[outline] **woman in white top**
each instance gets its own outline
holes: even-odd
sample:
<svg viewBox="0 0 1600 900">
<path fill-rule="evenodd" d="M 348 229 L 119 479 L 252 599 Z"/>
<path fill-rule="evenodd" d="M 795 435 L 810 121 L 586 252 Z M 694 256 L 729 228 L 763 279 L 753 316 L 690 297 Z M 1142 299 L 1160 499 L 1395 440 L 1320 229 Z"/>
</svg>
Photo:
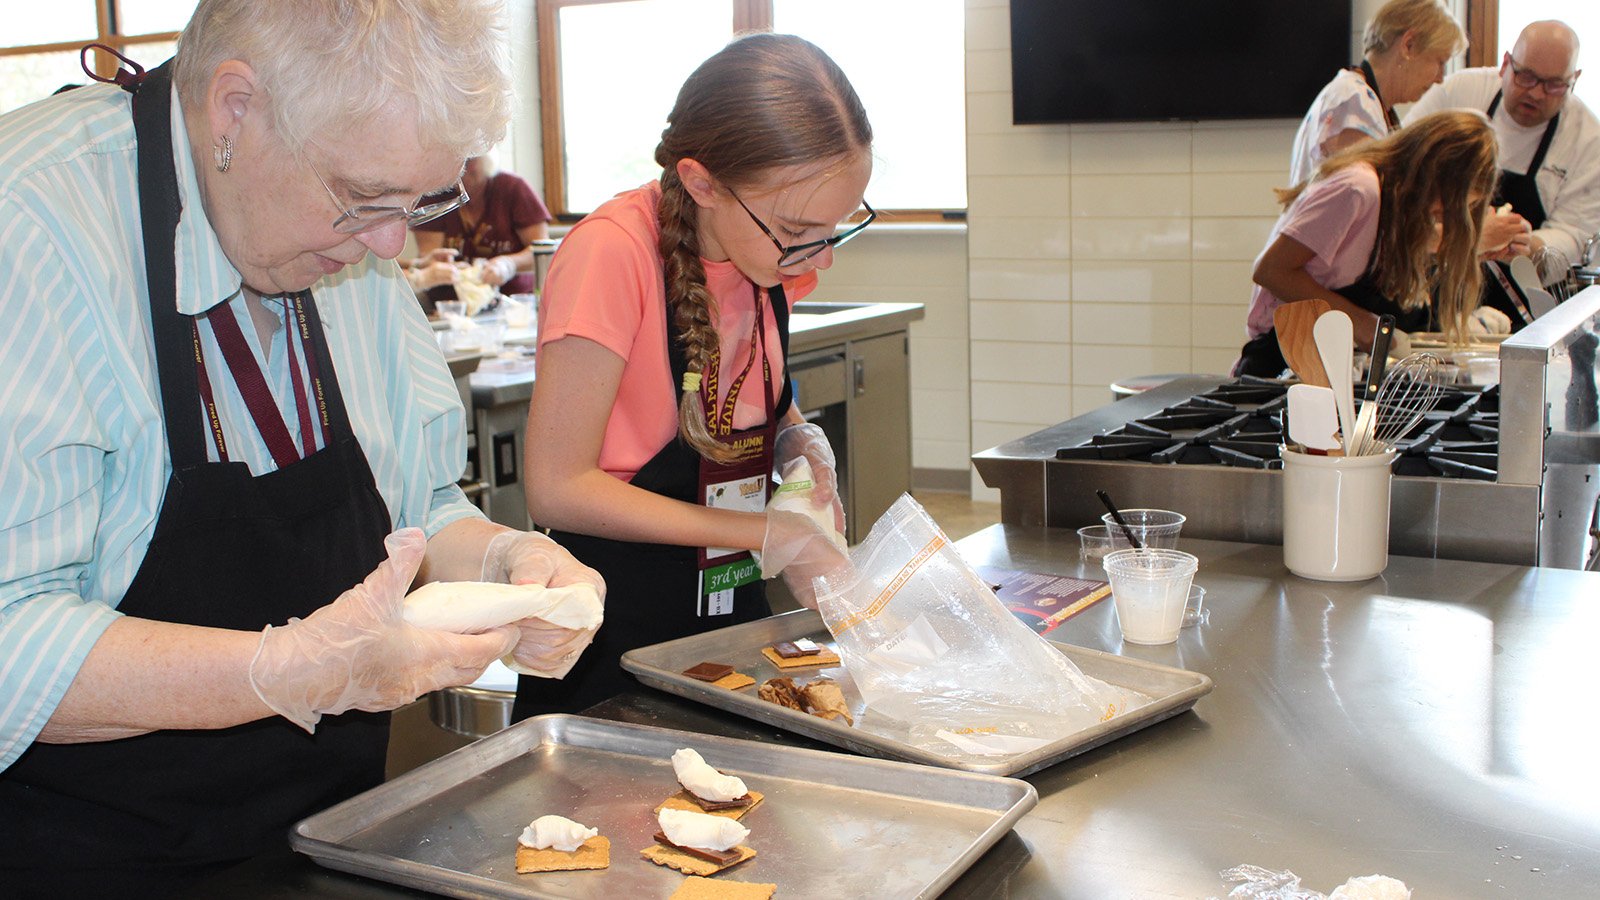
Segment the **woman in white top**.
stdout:
<svg viewBox="0 0 1600 900">
<path fill-rule="evenodd" d="M 1467 48 L 1467 37 L 1439 0 L 1389 0 L 1368 23 L 1364 35 L 1364 58 L 1359 66 L 1340 70 L 1314 101 L 1297 131 L 1291 162 L 1290 185 L 1297 185 L 1311 178 L 1325 159 L 1360 141 L 1382 137 L 1400 126 L 1393 106 L 1416 101 L 1431 85 L 1441 82 L 1447 61 Z"/>
</svg>

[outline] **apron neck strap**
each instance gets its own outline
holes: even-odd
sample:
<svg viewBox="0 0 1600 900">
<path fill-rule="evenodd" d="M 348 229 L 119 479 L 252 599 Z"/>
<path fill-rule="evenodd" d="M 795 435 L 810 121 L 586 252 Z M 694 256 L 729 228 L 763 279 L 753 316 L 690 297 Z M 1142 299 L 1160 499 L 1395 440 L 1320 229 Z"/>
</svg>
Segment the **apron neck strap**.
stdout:
<svg viewBox="0 0 1600 900">
<path fill-rule="evenodd" d="M 158 378 L 168 444 L 174 468 L 206 461 L 204 435 L 195 362 L 192 323 L 177 311 L 176 289 L 175 236 L 181 212 L 174 161 L 171 122 L 171 60 L 122 86 L 133 95 L 132 106 L 136 137 L 140 213 L 148 298 L 151 315 Z"/>
</svg>

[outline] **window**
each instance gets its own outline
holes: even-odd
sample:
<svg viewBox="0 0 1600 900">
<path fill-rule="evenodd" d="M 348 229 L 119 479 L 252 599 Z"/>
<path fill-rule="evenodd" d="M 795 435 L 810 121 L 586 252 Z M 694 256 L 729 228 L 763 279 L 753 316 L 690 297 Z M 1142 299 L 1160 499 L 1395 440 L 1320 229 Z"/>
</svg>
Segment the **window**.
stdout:
<svg viewBox="0 0 1600 900">
<path fill-rule="evenodd" d="M 79 49 L 86 44 L 99 42 L 113 47 L 148 68 L 165 61 L 174 51 L 176 37 L 192 13 L 198 0 L 66 0 L 60 3 L 33 3 L 6 12 L 5 29 L 0 35 L 0 114 L 47 96 L 66 84 L 82 84 L 88 80 L 79 65 Z M 115 71 L 115 59 L 103 53 L 89 57 L 103 77 Z"/>
<path fill-rule="evenodd" d="M 539 0 L 538 15 L 546 200 L 556 214 L 576 219 L 614 194 L 660 176 L 652 154 L 680 85 L 698 64 L 739 32 L 767 30 L 798 34 L 823 48 L 849 75 L 873 122 L 875 167 L 868 197 L 876 208 L 895 211 L 899 220 L 934 219 L 963 212 L 966 205 L 964 99 L 964 3 L 960 0 Z"/>
</svg>

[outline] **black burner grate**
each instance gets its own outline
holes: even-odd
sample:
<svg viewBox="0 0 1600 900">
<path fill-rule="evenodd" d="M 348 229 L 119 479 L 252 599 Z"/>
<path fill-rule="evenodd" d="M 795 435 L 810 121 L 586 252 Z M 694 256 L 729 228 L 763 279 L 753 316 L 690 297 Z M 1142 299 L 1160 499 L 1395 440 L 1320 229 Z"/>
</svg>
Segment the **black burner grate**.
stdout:
<svg viewBox="0 0 1600 900">
<path fill-rule="evenodd" d="M 1134 420 L 1075 447 L 1058 449 L 1056 459 L 1118 460 L 1173 465 L 1218 465 L 1277 470 L 1283 465 L 1277 450 L 1283 440 L 1287 383 L 1247 376 L 1184 400 L 1152 416 Z M 1499 392 L 1497 388 L 1448 388 L 1435 410 L 1396 443 L 1401 455 L 1395 467 L 1396 475 L 1465 478 L 1493 481 L 1497 478 Z"/>
</svg>

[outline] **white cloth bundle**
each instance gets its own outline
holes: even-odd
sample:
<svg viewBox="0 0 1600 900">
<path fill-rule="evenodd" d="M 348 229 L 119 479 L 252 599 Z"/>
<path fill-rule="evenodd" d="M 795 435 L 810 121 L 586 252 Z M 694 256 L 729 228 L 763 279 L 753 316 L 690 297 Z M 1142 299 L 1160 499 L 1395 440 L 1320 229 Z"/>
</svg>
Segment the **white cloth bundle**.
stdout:
<svg viewBox="0 0 1600 900">
<path fill-rule="evenodd" d="M 479 582 L 432 582 L 410 593 L 403 602 L 403 617 L 408 623 L 420 627 L 466 634 L 477 633 L 530 618 L 535 618 L 576 631 L 594 631 L 603 621 L 603 604 L 595 588 L 587 584 L 577 584 L 559 588 Z M 544 677 L 561 677 L 565 672 L 544 672 L 531 670 L 507 656 L 501 661 L 518 673 Z"/>
</svg>

